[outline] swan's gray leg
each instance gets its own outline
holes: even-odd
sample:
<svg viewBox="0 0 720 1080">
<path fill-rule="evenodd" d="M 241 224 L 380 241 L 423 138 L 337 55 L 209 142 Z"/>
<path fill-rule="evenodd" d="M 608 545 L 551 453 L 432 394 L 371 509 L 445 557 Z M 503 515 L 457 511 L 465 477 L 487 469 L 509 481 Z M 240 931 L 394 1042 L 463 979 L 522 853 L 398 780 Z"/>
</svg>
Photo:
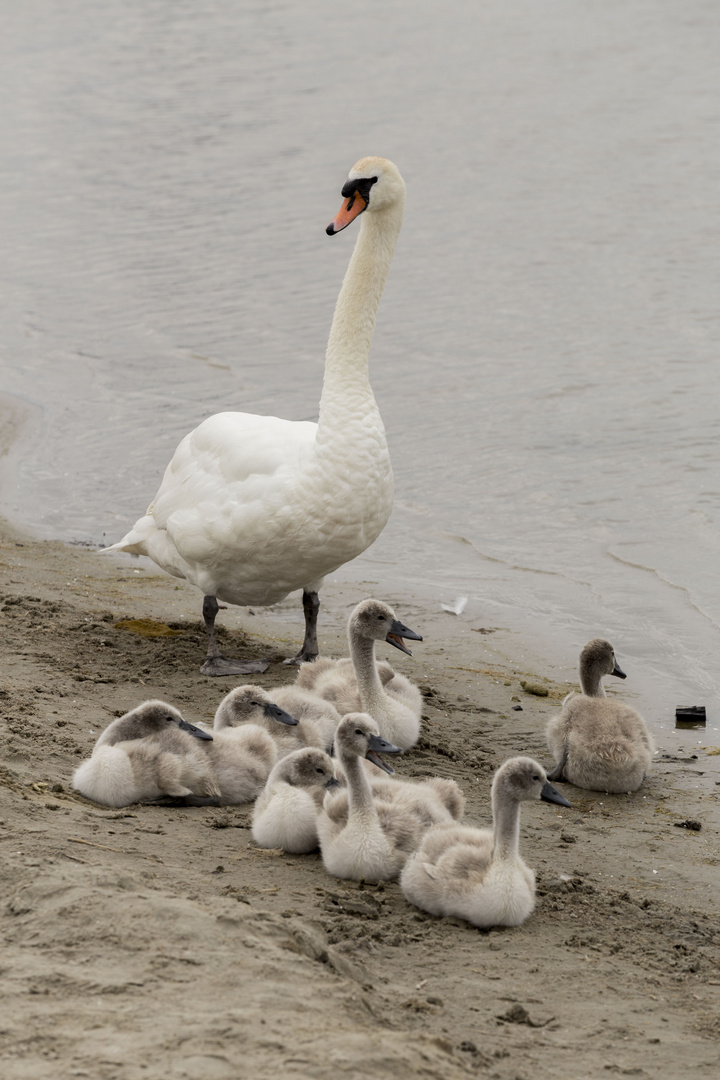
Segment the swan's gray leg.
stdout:
<svg viewBox="0 0 720 1080">
<path fill-rule="evenodd" d="M 566 741 L 560 762 L 555 767 L 552 771 L 547 773 L 548 780 L 552 780 L 556 782 L 567 782 L 566 778 L 563 774 L 565 766 L 567 762 L 568 752 L 568 745 Z"/>
<path fill-rule="evenodd" d="M 215 630 L 215 621 L 219 606 L 217 599 L 214 595 L 204 595 L 202 613 L 208 635 L 208 646 L 205 662 L 199 671 L 204 674 L 214 676 L 234 675 L 264 672 L 268 666 L 269 661 L 249 661 L 245 662 L 228 659 L 222 656 L 217 645 Z"/>
<path fill-rule="evenodd" d="M 317 628 L 317 621 L 320 604 L 317 591 L 309 592 L 303 591 L 302 601 L 305 620 L 305 635 L 302 647 L 296 656 L 285 660 L 285 664 L 298 664 L 316 659 L 318 655 Z"/>
</svg>

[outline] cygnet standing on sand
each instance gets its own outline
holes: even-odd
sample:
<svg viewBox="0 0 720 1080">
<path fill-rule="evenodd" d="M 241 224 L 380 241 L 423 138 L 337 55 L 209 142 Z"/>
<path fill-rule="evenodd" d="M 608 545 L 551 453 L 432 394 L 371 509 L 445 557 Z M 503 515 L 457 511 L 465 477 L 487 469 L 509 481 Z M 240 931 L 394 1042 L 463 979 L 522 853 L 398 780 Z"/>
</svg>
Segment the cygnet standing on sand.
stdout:
<svg viewBox="0 0 720 1080">
<path fill-rule="evenodd" d="M 272 770 L 263 791 L 256 800 L 253 815 L 252 832 L 254 840 L 260 847 L 281 848 L 287 852 L 298 854 L 313 851 L 318 847 L 317 820 L 325 793 L 338 784 L 334 774 L 332 759 L 322 750 L 311 747 L 291 752 L 279 761 Z"/>
<path fill-rule="evenodd" d="M 169 796 L 185 798 L 186 802 L 198 804 L 217 804 L 220 793 L 212 768 L 201 744 L 213 742 L 210 734 L 187 722 L 175 708 L 161 701 L 151 699 L 110 723 L 97 740 L 91 757 L 80 765 L 73 775 L 73 787 L 86 797 L 104 805 L 119 807 Z"/>
<path fill-rule="evenodd" d="M 337 877 L 375 881 L 392 879 L 397 877 L 408 856 L 418 845 L 424 829 L 419 819 L 400 803 L 394 803 L 375 796 L 361 759 L 366 758 L 387 771 L 392 772 L 382 759 L 379 753 L 400 753 L 400 749 L 380 737 L 377 724 L 370 715 L 362 713 L 351 713 L 344 717 L 336 730 L 335 749 L 347 781 L 348 789 L 348 803 L 331 792 L 326 795 L 317 826 L 323 861 L 327 871 Z"/>
<path fill-rule="evenodd" d="M 535 875 L 519 855 L 520 801 L 541 799 L 570 807 L 566 799 L 551 786 L 541 765 L 529 758 L 517 757 L 505 762 L 495 774 L 491 791 L 493 831 L 457 825 L 437 825 L 428 830 L 419 849 L 407 862 L 400 878 L 401 889 L 410 902 L 431 914 L 460 917 L 479 927 L 520 925 L 533 911 L 535 900 Z"/>
<path fill-rule="evenodd" d="M 653 741 L 644 720 L 637 711 L 628 705 L 606 699 L 601 679 L 606 673 L 624 679 L 626 675 L 617 664 L 613 647 L 607 640 L 593 639 L 581 651 L 579 669 L 582 694 L 570 693 L 565 699 L 560 713 L 548 722 L 546 733 L 549 748 L 557 764 L 549 774 L 550 779 L 568 781 L 578 787 L 611 793 L 627 793 L 639 788 L 650 768 L 654 749 Z"/>
<path fill-rule="evenodd" d="M 386 641 L 408 655 L 412 655 L 402 639 L 422 641 L 422 637 L 400 622 L 390 606 L 373 598 L 362 601 L 352 612 L 348 624 L 350 658 L 334 661 L 323 660 L 302 666 L 296 683 L 332 703 L 341 715 L 360 710 L 369 713 L 377 722 L 382 736 L 405 751 L 413 746 L 419 738 L 422 700 L 419 689 L 404 676 L 383 671 L 386 678 L 384 685 L 375 655 L 375 641 Z"/>
</svg>

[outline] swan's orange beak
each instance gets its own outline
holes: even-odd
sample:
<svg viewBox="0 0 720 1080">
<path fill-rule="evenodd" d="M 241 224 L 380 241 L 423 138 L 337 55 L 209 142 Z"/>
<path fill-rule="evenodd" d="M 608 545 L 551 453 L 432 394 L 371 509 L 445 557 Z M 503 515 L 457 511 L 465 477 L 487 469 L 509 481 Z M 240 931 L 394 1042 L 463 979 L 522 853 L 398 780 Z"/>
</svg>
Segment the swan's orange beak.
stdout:
<svg viewBox="0 0 720 1080">
<path fill-rule="evenodd" d="M 368 203 L 356 190 L 343 205 L 335 218 L 327 227 L 326 231 L 329 236 L 339 232 L 346 227 L 361 213 L 366 209 Z"/>
</svg>

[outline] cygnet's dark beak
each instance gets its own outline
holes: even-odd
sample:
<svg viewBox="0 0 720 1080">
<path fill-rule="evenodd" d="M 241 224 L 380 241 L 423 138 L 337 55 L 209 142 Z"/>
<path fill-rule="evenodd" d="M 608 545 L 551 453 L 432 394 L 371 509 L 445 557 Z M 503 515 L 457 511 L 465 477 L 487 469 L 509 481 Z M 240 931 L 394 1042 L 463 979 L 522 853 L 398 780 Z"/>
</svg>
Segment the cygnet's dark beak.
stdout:
<svg viewBox="0 0 720 1080">
<path fill-rule="evenodd" d="M 290 726 L 294 726 L 298 725 L 298 720 L 289 714 L 281 708 L 274 704 L 269 703 L 264 706 L 264 710 L 266 714 L 273 719 Z"/>
<path fill-rule="evenodd" d="M 396 619 L 392 624 L 385 640 L 408 655 L 412 655 L 412 652 L 405 645 L 402 638 L 419 641 L 423 641 L 423 638 Z"/>
<path fill-rule="evenodd" d="M 553 803 L 566 807 L 571 807 L 571 803 L 559 792 L 558 792 L 553 785 L 546 781 L 541 792 L 541 799 Z"/>
<path fill-rule="evenodd" d="M 625 672 L 618 665 L 616 660 L 614 660 L 614 668 L 610 675 L 624 679 L 627 677 Z"/>
<path fill-rule="evenodd" d="M 338 781 L 336 777 L 332 777 L 324 784 L 324 788 L 330 789 L 336 786 L 340 786 Z"/>
<path fill-rule="evenodd" d="M 179 723 L 180 729 L 187 731 L 193 736 L 200 739 L 212 741 L 213 737 L 210 733 L 182 719 Z"/>
<path fill-rule="evenodd" d="M 402 753 L 402 749 L 387 741 L 378 736 L 371 735 L 369 741 L 368 748 L 365 757 L 378 767 L 390 775 L 394 775 L 394 769 L 380 757 L 380 753 L 385 753 L 389 754 Z"/>
</svg>

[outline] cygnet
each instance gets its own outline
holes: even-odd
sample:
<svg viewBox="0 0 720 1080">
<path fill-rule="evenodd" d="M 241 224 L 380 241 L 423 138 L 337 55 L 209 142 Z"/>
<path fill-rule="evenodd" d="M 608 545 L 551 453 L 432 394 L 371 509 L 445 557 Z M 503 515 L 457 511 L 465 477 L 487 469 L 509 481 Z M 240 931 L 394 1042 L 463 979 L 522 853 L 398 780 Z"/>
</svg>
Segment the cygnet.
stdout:
<svg viewBox="0 0 720 1080">
<path fill-rule="evenodd" d="M 390 605 L 375 599 L 365 599 L 353 610 L 348 623 L 350 657 L 331 662 L 323 660 L 301 666 L 297 681 L 299 685 L 332 702 L 341 715 L 358 710 L 369 713 L 377 721 L 382 736 L 406 751 L 419 739 L 422 698 L 419 689 L 406 678 L 393 672 L 388 676 L 388 664 L 383 668 L 384 684 L 375 656 L 375 641 L 385 641 L 409 655 L 411 651 L 404 645 L 404 639 L 422 641 L 421 637 L 398 620 Z"/>
<path fill-rule="evenodd" d="M 381 767 L 385 767 L 380 753 L 399 753 L 401 749 L 380 737 L 377 724 L 370 715 L 362 713 L 350 714 L 344 717 L 336 730 L 335 749 L 348 784 L 348 805 L 344 806 L 327 793 L 317 825 L 323 861 L 327 871 L 337 877 L 375 881 L 391 879 L 397 877 L 407 857 L 418 846 L 423 830 L 421 823 L 402 803 L 387 802 L 380 796 L 375 798 L 361 759 L 366 757 Z"/>
<path fill-rule="evenodd" d="M 582 694 L 572 693 L 565 698 L 560 712 L 547 723 L 546 736 L 549 748 L 557 764 L 548 776 L 555 781 L 566 780 L 578 787 L 610 793 L 627 793 L 638 789 L 648 773 L 655 750 L 653 740 L 642 716 L 629 705 L 607 699 L 601 678 L 607 673 L 623 679 L 627 676 L 618 666 L 612 644 L 604 639 L 593 639 L 581 650 L 579 668 Z"/>
<path fill-rule="evenodd" d="M 338 784 L 334 774 L 332 759 L 323 750 L 309 747 L 291 753 L 278 761 L 272 770 L 263 791 L 256 800 L 253 815 L 252 832 L 254 840 L 260 847 L 281 848 L 287 852 L 296 854 L 309 852 L 318 848 L 317 819 L 325 793 Z"/>
<path fill-rule="evenodd" d="M 212 744 L 212 736 L 184 720 L 178 711 L 164 702 L 153 700 L 144 703 L 111 723 L 98 738 L 91 756 L 78 767 L 73 776 L 73 787 L 86 797 L 104 805 L 119 807 L 160 798 L 164 796 L 183 797 L 186 802 L 218 805 L 220 791 L 210 763 L 202 745 Z"/>
<path fill-rule="evenodd" d="M 518 926 L 531 914 L 535 901 L 535 875 L 519 855 L 520 802 L 540 798 L 566 807 L 571 804 L 549 783 L 542 767 L 531 758 L 517 757 L 504 763 L 495 774 L 491 792 L 493 831 L 458 825 L 440 824 L 428 830 L 417 852 L 409 858 L 402 872 L 400 882 L 404 894 L 411 903 L 431 914 L 460 917 L 479 927 Z"/>
</svg>

